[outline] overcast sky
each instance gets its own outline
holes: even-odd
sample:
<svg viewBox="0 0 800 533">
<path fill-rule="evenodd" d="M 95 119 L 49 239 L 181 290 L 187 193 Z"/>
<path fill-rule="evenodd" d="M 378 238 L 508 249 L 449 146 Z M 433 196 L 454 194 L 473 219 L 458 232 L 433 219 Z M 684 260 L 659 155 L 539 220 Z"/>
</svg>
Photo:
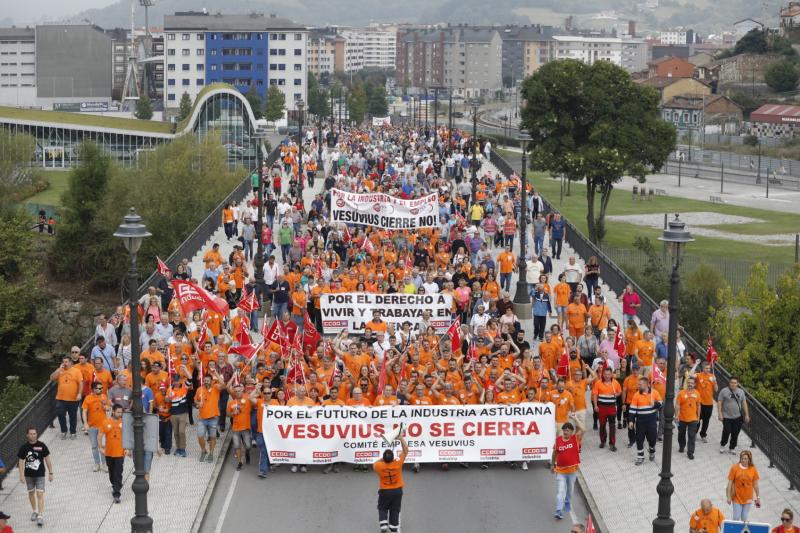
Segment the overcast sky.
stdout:
<svg viewBox="0 0 800 533">
<path fill-rule="evenodd" d="M 116 2 L 116 0 L 34 0 L 28 1 L 0 0 L 0 19 L 9 16 L 18 22 L 36 21 L 43 18 L 54 19 L 69 15 L 73 15 L 85 9 L 104 7 Z"/>
</svg>

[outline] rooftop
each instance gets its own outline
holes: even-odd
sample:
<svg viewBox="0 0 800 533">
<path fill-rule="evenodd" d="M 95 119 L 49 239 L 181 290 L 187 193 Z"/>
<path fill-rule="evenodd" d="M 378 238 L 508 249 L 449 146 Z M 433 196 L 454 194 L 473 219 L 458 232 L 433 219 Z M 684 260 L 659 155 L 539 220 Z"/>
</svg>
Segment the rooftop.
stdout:
<svg viewBox="0 0 800 533">
<path fill-rule="evenodd" d="M 49 111 L 0 106 L 0 119 L 9 119 L 45 123 L 52 126 L 69 125 L 103 128 L 146 133 L 173 134 L 172 125 L 167 122 L 112 117 L 73 112 Z"/>
<path fill-rule="evenodd" d="M 700 80 L 692 78 L 672 77 L 656 76 L 648 79 L 635 80 L 636 83 L 647 86 L 653 87 L 660 90 L 679 81 L 687 80 L 691 80 L 699 84 L 708 85 Z"/>
<path fill-rule="evenodd" d="M 724 95 L 713 95 L 682 94 L 674 97 L 662 106 L 666 108 L 691 109 L 701 109 L 705 106 L 706 107 L 720 100 L 727 100 L 738 107 L 739 106 Z"/>
<path fill-rule="evenodd" d="M 201 12 L 187 12 L 164 16 L 164 27 L 166 31 L 178 30 L 239 31 L 263 31 L 277 29 L 305 30 L 306 27 L 284 18 L 255 13 L 247 15 L 231 14 L 205 14 Z"/>
<path fill-rule="evenodd" d="M 414 29 L 405 34 L 402 39 L 405 42 L 412 42 L 416 41 L 427 42 L 439 42 L 441 39 L 443 42 L 488 43 L 499 33 L 495 28 L 474 28 L 457 26 L 437 29 Z"/>
<path fill-rule="evenodd" d="M 753 114 L 778 116 L 781 117 L 800 117 L 800 106 L 771 104 L 766 104 L 751 113 Z"/>
<path fill-rule="evenodd" d="M 0 28 L 0 38 L 33 39 L 35 38 L 35 28 L 23 28 L 11 27 L 9 28 Z"/>
</svg>

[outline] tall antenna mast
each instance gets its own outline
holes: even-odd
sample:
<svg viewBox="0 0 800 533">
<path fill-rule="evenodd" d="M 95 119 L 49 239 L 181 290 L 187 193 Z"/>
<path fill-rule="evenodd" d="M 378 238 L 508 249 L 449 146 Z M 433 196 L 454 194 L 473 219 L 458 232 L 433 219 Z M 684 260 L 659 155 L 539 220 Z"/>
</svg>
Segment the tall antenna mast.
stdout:
<svg viewBox="0 0 800 533">
<path fill-rule="evenodd" d="M 123 109 L 132 110 L 135 106 L 140 94 L 138 82 L 137 61 L 135 47 L 135 4 L 136 0 L 131 0 L 131 24 L 130 28 L 131 34 L 131 39 L 128 57 L 128 66 L 122 94 L 122 101 Z"/>
<path fill-rule="evenodd" d="M 145 15 L 145 35 L 143 43 L 144 57 L 142 75 L 141 93 L 150 96 L 150 88 L 148 82 L 148 71 L 150 67 L 150 63 L 146 60 L 150 57 L 152 48 L 152 42 L 149 30 L 149 8 L 153 6 L 156 0 L 139 0 L 140 6 L 144 7 Z"/>
</svg>

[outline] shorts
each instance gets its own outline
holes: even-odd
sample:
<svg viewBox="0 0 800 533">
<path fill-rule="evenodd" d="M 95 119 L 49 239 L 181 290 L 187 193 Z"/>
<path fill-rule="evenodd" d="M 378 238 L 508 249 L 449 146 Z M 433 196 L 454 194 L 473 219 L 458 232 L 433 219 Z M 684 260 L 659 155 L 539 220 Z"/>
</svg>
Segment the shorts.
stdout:
<svg viewBox="0 0 800 533">
<path fill-rule="evenodd" d="M 246 430 L 238 431 L 232 431 L 232 445 L 234 449 L 241 449 L 239 448 L 250 449 L 252 446 L 251 433 L 250 428 Z"/>
<path fill-rule="evenodd" d="M 209 419 L 199 419 L 197 426 L 197 434 L 198 438 L 217 438 L 218 417 L 214 417 Z"/>
<path fill-rule="evenodd" d="M 556 306 L 557 314 L 560 315 L 565 315 L 567 310 L 567 306 Z"/>
<path fill-rule="evenodd" d="M 28 492 L 45 492 L 45 477 L 32 477 L 26 476 L 25 478 Z"/>
<path fill-rule="evenodd" d="M 146 474 L 150 472 L 153 458 L 153 452 L 149 452 L 145 451 L 143 457 L 144 461 L 143 468 Z"/>
</svg>

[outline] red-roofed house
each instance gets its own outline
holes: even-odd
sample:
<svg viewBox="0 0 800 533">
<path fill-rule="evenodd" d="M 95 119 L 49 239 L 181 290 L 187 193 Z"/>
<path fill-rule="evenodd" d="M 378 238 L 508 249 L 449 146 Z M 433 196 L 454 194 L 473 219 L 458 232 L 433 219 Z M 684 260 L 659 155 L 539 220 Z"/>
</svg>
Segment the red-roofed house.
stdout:
<svg viewBox="0 0 800 533">
<path fill-rule="evenodd" d="M 791 137 L 795 136 L 796 132 L 800 132 L 800 106 L 776 104 L 766 104 L 751 113 L 750 118 L 750 134 L 762 137 Z"/>
<path fill-rule="evenodd" d="M 693 76 L 695 65 L 684 59 L 678 57 L 670 56 L 658 59 L 648 63 L 650 78 L 659 77 L 691 78 Z"/>
</svg>

